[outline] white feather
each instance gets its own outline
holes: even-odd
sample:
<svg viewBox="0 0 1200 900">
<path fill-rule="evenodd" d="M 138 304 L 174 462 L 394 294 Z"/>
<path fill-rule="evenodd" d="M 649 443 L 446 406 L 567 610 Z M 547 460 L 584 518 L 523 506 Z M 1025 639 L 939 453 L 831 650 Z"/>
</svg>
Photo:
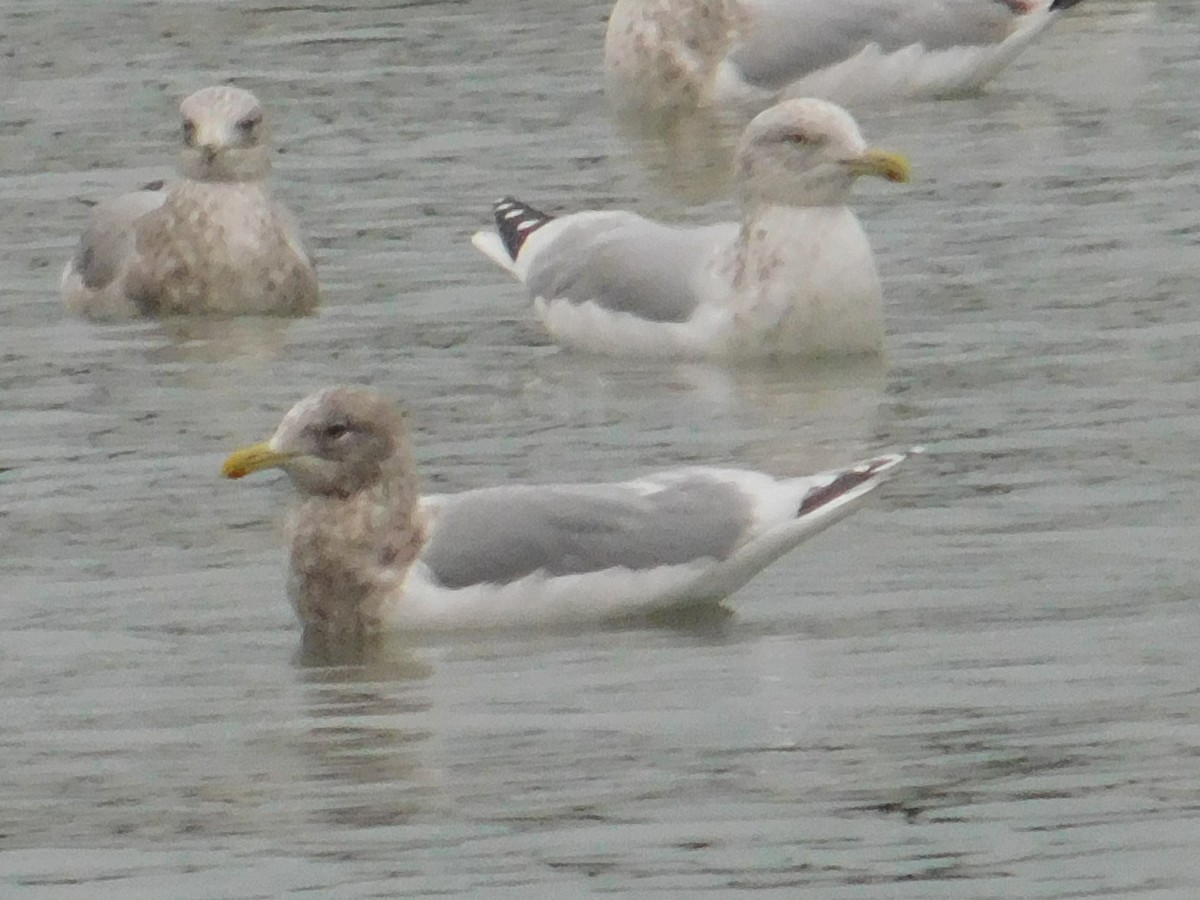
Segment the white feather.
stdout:
<svg viewBox="0 0 1200 900">
<path fill-rule="evenodd" d="M 895 180 L 907 179 L 907 164 L 894 154 L 868 148 L 851 115 L 824 100 L 787 100 L 761 113 L 746 128 L 738 155 L 738 178 L 743 207 L 741 221 L 696 227 L 678 227 L 652 221 L 627 211 L 584 211 L 553 218 L 529 234 L 512 261 L 498 232 L 478 232 L 472 244 L 529 288 L 535 311 L 552 337 L 563 344 L 600 353 L 677 357 L 822 357 L 879 353 L 883 344 L 882 291 L 868 238 L 847 203 L 855 177 L 868 172 Z M 500 217 L 512 212 L 503 204 L 496 209 Z"/>
<path fill-rule="evenodd" d="M 389 627 L 413 630 L 447 630 L 555 624 L 566 625 L 645 615 L 660 611 L 716 603 L 739 589 L 763 568 L 799 544 L 849 515 L 907 458 L 907 454 L 892 454 L 869 461 L 877 467 L 869 479 L 809 512 L 796 515 L 803 498 L 814 488 L 826 486 L 846 469 L 801 478 L 777 480 L 763 473 L 725 469 L 699 470 L 735 485 L 752 499 L 754 516 L 740 547 L 730 558 L 722 561 L 703 559 L 684 564 L 645 569 L 614 568 L 595 572 L 555 576 L 538 572 L 507 584 L 481 584 L 450 590 L 433 579 L 427 566 L 419 561 L 389 591 L 391 599 L 382 614 Z M 633 482 L 651 491 L 671 478 L 699 471 L 689 469 L 663 473 Z M 437 508 L 447 497 L 425 497 L 422 510 L 432 513 L 435 528 Z"/>
<path fill-rule="evenodd" d="M 734 105 L 761 108 L 783 97 L 809 96 L 854 105 L 905 98 L 937 97 L 977 90 L 1015 59 L 1054 19 L 1049 0 L 1030 0 L 1021 8 L 1006 8 L 997 0 L 618 0 L 610 17 L 605 43 L 605 67 L 610 97 L 620 109 L 648 111 Z M 773 76 L 768 84 L 755 78 L 754 66 L 765 67 Z M 735 60 L 750 59 L 751 75 L 746 77 Z"/>
<path fill-rule="evenodd" d="M 514 264 L 499 234 L 494 231 L 481 231 L 472 234 L 471 241 L 473 246 L 507 272 L 519 278 L 515 269 Z"/>
</svg>

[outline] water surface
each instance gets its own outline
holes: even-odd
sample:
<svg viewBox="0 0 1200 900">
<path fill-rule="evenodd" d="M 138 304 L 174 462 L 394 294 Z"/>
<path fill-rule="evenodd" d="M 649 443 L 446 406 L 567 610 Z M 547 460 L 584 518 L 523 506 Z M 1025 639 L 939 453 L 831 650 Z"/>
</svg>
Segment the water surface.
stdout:
<svg viewBox="0 0 1200 900">
<path fill-rule="evenodd" d="M 1 893 L 26 898 L 693 895 L 857 898 L 1192 897 L 1200 885 L 1196 527 L 1200 402 L 1196 312 L 1200 31 L 1191 0 L 1088 0 L 980 96 L 861 112 L 867 137 L 913 158 L 913 186 L 861 185 L 858 208 L 875 247 L 888 301 L 888 359 L 882 367 L 719 366 L 609 360 L 562 352 L 545 342 L 514 284 L 468 247 L 493 198 L 509 191 L 552 211 L 599 205 L 700 222 L 733 214 L 705 145 L 683 160 L 631 142 L 605 116 L 598 73 L 606 0 L 296 4 L 23 1 L 0 10 L 0 195 L 1 527 L 4 541 L 0 684 Z M 861 513 L 784 559 L 730 600 L 731 615 L 587 630 L 412 638 L 353 648 L 302 643 L 286 603 L 280 515 L 289 493 L 283 481 L 222 482 L 218 467 L 228 449 L 265 435 L 302 393 L 342 380 L 373 384 L 408 404 L 429 488 L 619 476 L 693 460 L 796 473 L 915 443 L 930 448 Z M 94 201 L 169 172 L 181 96 L 231 76 L 264 99 L 281 149 L 275 183 L 314 239 L 326 299 L 320 316 L 296 322 L 86 324 L 65 315 L 56 279 Z"/>
</svg>

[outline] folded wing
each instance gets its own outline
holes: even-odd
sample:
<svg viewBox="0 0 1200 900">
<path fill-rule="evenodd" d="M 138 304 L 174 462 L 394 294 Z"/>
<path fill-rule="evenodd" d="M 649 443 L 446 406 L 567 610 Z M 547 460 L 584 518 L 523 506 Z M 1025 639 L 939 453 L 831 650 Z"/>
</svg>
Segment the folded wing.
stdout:
<svg viewBox="0 0 1200 900">
<path fill-rule="evenodd" d="M 887 54 L 915 44 L 930 52 L 955 47 L 997 45 L 1010 35 L 1022 4 L 1003 0 L 751 0 L 752 25 L 729 55 L 745 82 L 775 91 L 802 77 L 855 56 L 871 43 Z"/>
<path fill-rule="evenodd" d="M 453 589 L 479 584 L 507 584 L 538 572 L 550 576 L 597 572 L 617 568 L 643 570 L 707 560 L 717 562 L 730 557 L 744 541 L 753 522 L 752 498 L 732 483 L 699 473 L 659 483 L 553 486 L 513 486 L 474 491 L 448 498 L 437 511 L 430 540 L 420 557 L 440 584 Z"/>
</svg>

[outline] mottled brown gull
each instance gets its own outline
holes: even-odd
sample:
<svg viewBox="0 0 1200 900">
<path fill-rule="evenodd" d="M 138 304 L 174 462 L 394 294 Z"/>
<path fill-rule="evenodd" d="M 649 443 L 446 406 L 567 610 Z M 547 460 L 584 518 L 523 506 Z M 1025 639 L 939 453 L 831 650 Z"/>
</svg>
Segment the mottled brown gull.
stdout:
<svg viewBox="0 0 1200 900">
<path fill-rule="evenodd" d="M 734 105 L 763 106 L 782 96 L 813 96 L 848 103 L 955 94 L 977 89 L 996 76 L 1062 12 L 1080 0 L 618 0 L 610 17 L 605 40 L 605 67 L 609 96 L 620 110 L 655 111 Z"/>
<path fill-rule="evenodd" d="M 187 97 L 180 106 L 183 123 L 178 179 L 127 194 L 98 205 L 60 282 L 63 297 L 69 308 L 93 319 L 218 314 L 304 315 L 316 309 L 319 291 L 314 264 L 292 215 L 271 197 L 266 181 L 272 152 L 262 108 L 253 94 L 230 85 L 205 88 Z"/>
<path fill-rule="evenodd" d="M 293 406 L 269 441 L 234 452 L 225 462 L 224 473 L 234 479 L 265 468 L 283 468 L 302 496 L 289 518 L 291 545 L 289 591 L 303 626 L 320 630 L 447 629 L 597 621 L 716 602 L 738 589 L 772 561 L 855 510 L 906 456 L 886 455 L 808 477 L 778 479 L 755 471 L 696 467 L 672 469 L 624 483 L 506 486 L 421 498 L 403 416 L 384 397 L 366 389 L 339 387 L 324 389 Z"/>
<path fill-rule="evenodd" d="M 554 218 L 510 197 L 495 206 L 496 230 L 476 233 L 473 244 L 528 287 L 538 316 L 556 341 L 596 352 L 684 357 L 773 356 L 810 357 L 878 353 L 884 337 L 880 284 L 869 242 L 847 202 L 856 178 L 866 175 L 907 182 L 910 168 L 902 156 L 868 147 L 852 117 L 842 108 L 814 98 L 782 102 L 756 116 L 743 133 L 735 164 L 743 220 L 702 227 L 668 226 L 626 211 L 586 211 Z"/>
</svg>

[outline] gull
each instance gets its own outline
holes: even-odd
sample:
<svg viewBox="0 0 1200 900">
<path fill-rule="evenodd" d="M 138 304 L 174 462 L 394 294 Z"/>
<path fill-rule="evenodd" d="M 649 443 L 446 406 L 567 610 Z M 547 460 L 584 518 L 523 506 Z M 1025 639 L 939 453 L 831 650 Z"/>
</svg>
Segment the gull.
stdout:
<svg viewBox="0 0 1200 900">
<path fill-rule="evenodd" d="M 716 602 L 734 592 L 775 559 L 857 509 L 907 456 L 892 453 L 812 476 L 780 479 L 756 471 L 708 467 L 676 468 L 622 483 L 510 485 L 422 498 L 403 414 L 383 396 L 366 388 L 328 387 L 296 403 L 268 441 L 233 452 L 224 463 L 224 475 L 235 479 L 263 469 L 282 468 L 301 496 L 289 516 L 290 556 L 289 594 L 305 630 L 357 633 L 394 629 L 416 630 L 503 627 L 603 621 Z"/>
<path fill-rule="evenodd" d="M 157 183 L 97 205 L 76 249 L 62 275 L 60 289 L 68 308 L 95 320 L 149 316 L 224 314 L 304 315 L 313 311 L 318 303 L 318 286 L 314 264 L 291 213 L 272 199 L 265 181 L 271 166 L 271 149 L 261 105 L 252 93 L 232 86 L 207 87 L 187 97 L 181 104 L 183 146 L 179 161 L 179 179 L 166 184 Z"/>
<path fill-rule="evenodd" d="M 605 68 L 608 94 L 618 110 L 635 113 L 746 105 L 760 107 L 782 97 L 815 96 L 843 103 L 859 103 L 907 97 L 933 97 L 977 91 L 1022 52 L 1060 13 L 1080 0 L 618 0 L 610 16 L 605 39 Z"/>
<path fill-rule="evenodd" d="M 496 230 L 475 233 L 472 244 L 528 287 L 538 317 L 555 341 L 600 353 L 679 357 L 815 357 L 879 353 L 883 344 L 882 292 L 871 248 L 855 214 L 846 206 L 854 181 L 865 174 L 903 183 L 910 175 L 909 163 L 900 155 L 868 147 L 852 117 L 842 108 L 816 98 L 784 101 L 754 117 L 743 133 L 735 161 L 735 177 L 741 202 L 741 221 L 694 227 L 662 224 L 628 211 L 583 211 L 555 218 L 508 196 L 494 206 Z"/>
</svg>

